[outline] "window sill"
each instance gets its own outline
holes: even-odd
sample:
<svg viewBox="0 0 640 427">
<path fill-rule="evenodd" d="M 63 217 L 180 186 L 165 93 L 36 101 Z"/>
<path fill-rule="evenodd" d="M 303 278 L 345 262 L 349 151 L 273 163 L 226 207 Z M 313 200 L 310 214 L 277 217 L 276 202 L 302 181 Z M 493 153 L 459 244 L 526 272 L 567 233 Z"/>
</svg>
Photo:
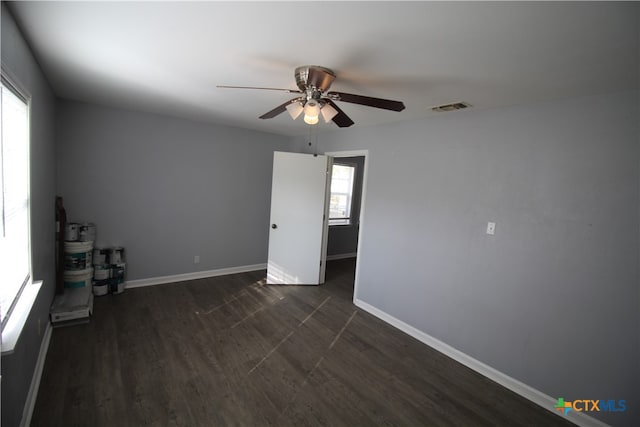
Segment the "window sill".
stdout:
<svg viewBox="0 0 640 427">
<path fill-rule="evenodd" d="M 351 226 L 353 225 L 351 221 L 349 220 L 329 220 L 329 227 L 336 227 L 336 226 L 340 227 Z"/>
<path fill-rule="evenodd" d="M 1 356 L 9 355 L 13 353 L 22 332 L 26 323 L 32 308 L 38 295 L 43 283 L 42 281 L 36 281 L 26 285 L 23 290 L 19 300 L 15 306 L 11 315 L 2 332 Z"/>
</svg>

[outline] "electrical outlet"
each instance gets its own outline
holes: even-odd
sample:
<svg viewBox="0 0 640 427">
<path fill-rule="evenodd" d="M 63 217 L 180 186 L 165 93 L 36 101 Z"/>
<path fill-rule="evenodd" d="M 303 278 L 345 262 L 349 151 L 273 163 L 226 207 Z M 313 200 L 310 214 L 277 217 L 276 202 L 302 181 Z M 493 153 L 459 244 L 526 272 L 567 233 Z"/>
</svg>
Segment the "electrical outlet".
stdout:
<svg viewBox="0 0 640 427">
<path fill-rule="evenodd" d="M 194 258 L 193 263 L 195 264 L 199 264 L 200 262 L 200 257 L 199 255 L 195 255 Z"/>
</svg>

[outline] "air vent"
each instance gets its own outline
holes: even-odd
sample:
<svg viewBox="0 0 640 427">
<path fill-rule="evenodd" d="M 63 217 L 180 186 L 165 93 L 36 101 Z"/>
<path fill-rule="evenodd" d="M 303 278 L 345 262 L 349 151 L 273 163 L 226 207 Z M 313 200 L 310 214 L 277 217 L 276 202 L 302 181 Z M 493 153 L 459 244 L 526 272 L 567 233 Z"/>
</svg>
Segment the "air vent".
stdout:
<svg viewBox="0 0 640 427">
<path fill-rule="evenodd" d="M 443 104 L 445 105 L 436 106 L 431 109 L 434 111 L 441 112 L 445 112 L 459 110 L 467 108 L 471 106 L 470 104 L 463 102 L 455 102 L 457 103 Z"/>
</svg>

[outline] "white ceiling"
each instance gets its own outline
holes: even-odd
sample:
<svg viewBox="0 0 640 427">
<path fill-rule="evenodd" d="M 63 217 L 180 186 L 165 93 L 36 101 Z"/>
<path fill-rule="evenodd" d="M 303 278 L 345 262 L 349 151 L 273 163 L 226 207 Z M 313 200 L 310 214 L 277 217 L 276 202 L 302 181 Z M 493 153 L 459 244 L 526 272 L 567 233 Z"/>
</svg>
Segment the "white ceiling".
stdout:
<svg viewBox="0 0 640 427">
<path fill-rule="evenodd" d="M 636 88 L 639 88 L 639 46 L 640 8 L 638 3 L 410 2 L 49 2 L 13 2 L 9 5 L 58 97 L 225 124 L 287 135 L 305 134 L 307 128 L 300 118 L 294 123 L 286 113 L 268 121 L 257 118 L 294 95 L 268 91 L 217 89 L 216 85 L 266 86 L 296 89 L 293 71 L 296 66 L 307 64 L 321 65 L 333 69 L 338 76 L 331 90 L 404 101 L 407 109 L 399 113 L 340 102 L 342 109 L 360 126 L 418 118 L 434 114 L 431 106 L 461 100 L 483 109 Z M 334 124 L 321 124 L 319 131 L 337 129 Z"/>
</svg>

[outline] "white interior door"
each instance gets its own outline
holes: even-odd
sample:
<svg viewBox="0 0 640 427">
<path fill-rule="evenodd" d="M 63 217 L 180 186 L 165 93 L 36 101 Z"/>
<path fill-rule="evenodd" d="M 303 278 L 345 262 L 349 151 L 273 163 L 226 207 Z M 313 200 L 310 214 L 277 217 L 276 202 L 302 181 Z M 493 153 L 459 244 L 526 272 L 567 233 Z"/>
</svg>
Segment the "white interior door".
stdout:
<svg viewBox="0 0 640 427">
<path fill-rule="evenodd" d="M 326 254 L 328 203 L 331 158 L 321 155 L 316 156 L 296 153 L 274 152 L 271 205 L 271 213 L 267 273 L 267 284 L 301 284 L 315 285 L 324 283 Z"/>
</svg>

